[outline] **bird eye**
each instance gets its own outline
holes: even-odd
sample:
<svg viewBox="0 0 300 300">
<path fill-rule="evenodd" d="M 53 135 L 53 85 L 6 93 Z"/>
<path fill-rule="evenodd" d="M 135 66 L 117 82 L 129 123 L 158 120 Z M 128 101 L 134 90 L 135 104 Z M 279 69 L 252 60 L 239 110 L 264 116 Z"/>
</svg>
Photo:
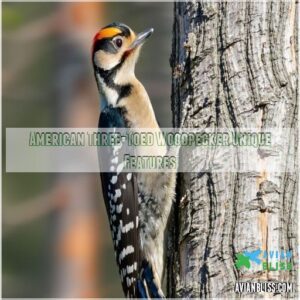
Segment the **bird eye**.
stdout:
<svg viewBox="0 0 300 300">
<path fill-rule="evenodd" d="M 114 42 L 115 42 L 115 44 L 119 49 L 121 47 L 123 42 L 121 38 L 117 38 Z"/>
</svg>

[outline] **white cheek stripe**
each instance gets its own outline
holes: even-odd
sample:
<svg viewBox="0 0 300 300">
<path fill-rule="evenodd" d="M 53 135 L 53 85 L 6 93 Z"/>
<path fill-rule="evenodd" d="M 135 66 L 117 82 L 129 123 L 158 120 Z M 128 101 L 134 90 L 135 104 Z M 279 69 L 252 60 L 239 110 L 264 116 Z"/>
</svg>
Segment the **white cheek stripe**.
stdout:
<svg viewBox="0 0 300 300">
<path fill-rule="evenodd" d="M 97 78 L 101 88 L 106 97 L 105 96 L 107 103 L 105 103 L 105 107 L 106 106 L 110 104 L 114 106 L 117 102 L 118 96 L 117 92 L 108 87 L 105 83 L 102 77 L 97 73 L 96 74 Z M 101 104 L 102 106 L 102 103 Z"/>
<path fill-rule="evenodd" d="M 115 106 L 117 103 L 117 101 L 119 97 L 118 92 L 110 88 L 104 83 L 103 82 L 102 87 L 103 91 L 106 96 L 106 99 L 108 103 L 109 104 L 113 106 Z"/>
</svg>

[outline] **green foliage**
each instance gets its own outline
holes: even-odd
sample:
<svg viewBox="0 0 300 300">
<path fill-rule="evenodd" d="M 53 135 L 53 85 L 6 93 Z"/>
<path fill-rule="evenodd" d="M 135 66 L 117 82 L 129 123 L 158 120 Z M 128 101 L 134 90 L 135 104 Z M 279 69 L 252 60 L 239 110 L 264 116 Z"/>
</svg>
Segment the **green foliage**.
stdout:
<svg viewBox="0 0 300 300">
<path fill-rule="evenodd" d="M 21 11 L 17 10 L 13 5 L 3 4 L 2 9 L 2 25 L 4 30 L 12 30 L 17 28 L 23 24 L 24 20 L 24 15 L 22 15 Z"/>
</svg>

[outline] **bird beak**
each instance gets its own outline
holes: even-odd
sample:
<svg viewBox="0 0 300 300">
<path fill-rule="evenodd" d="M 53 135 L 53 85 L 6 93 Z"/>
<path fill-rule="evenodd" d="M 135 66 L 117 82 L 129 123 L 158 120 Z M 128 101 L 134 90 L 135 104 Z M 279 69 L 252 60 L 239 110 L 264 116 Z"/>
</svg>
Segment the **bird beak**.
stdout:
<svg viewBox="0 0 300 300">
<path fill-rule="evenodd" d="M 146 40 L 146 39 L 150 37 L 154 31 L 153 27 L 140 33 L 136 36 L 136 38 L 131 45 L 130 44 L 129 50 L 132 50 L 143 44 Z"/>
</svg>

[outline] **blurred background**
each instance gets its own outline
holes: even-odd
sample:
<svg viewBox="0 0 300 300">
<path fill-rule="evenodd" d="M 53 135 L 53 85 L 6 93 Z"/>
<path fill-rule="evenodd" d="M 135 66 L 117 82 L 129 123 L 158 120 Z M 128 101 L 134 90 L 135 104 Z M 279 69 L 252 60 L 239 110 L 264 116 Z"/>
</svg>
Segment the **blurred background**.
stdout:
<svg viewBox="0 0 300 300">
<path fill-rule="evenodd" d="M 136 70 L 137 76 L 144 84 L 150 96 L 159 122 L 162 127 L 171 127 L 170 95 L 171 87 L 171 73 L 169 62 L 171 50 L 173 11 L 173 3 L 2 3 L 2 89 L 3 151 L 4 155 L 2 193 L 2 297 L 123 297 L 117 268 L 115 263 L 111 239 L 100 186 L 99 174 L 59 174 L 5 173 L 5 127 L 97 127 L 99 112 L 99 101 L 90 58 L 91 42 L 95 34 L 100 28 L 113 21 L 123 22 L 139 32 L 149 27 L 154 27 L 155 33 L 145 45 Z"/>
</svg>

